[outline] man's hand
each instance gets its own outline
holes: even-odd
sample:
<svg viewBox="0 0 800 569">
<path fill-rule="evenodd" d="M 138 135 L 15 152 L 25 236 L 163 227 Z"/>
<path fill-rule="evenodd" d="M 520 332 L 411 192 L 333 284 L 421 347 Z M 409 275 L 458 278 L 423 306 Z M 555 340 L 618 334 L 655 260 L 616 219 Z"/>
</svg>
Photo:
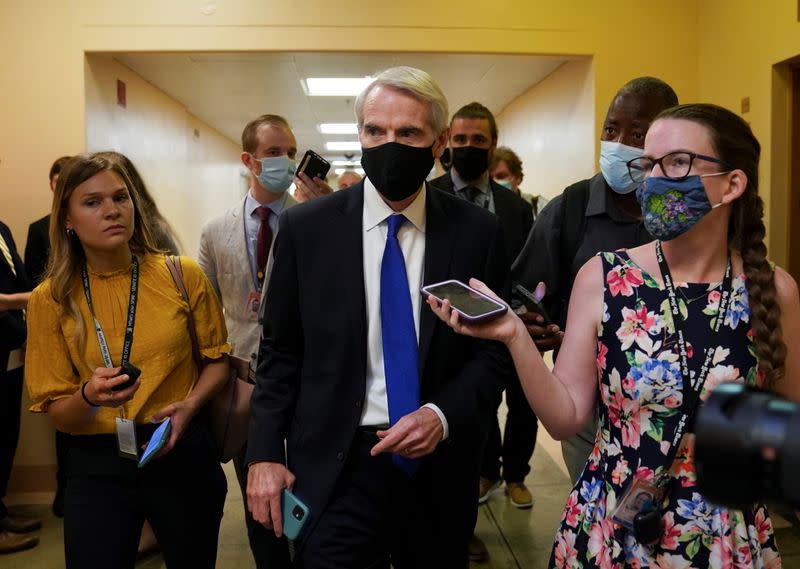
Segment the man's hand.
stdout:
<svg viewBox="0 0 800 569">
<path fill-rule="evenodd" d="M 518 315 L 525 325 L 526 329 L 540 352 L 545 352 L 560 346 L 564 335 L 557 325 L 553 324 L 548 326 L 544 325 L 544 318 L 540 315 L 533 312 L 529 312 Z"/>
<path fill-rule="evenodd" d="M 332 193 L 333 189 L 323 180 L 317 177 L 313 179 L 309 178 L 305 173 L 298 173 L 295 179 L 296 189 L 294 195 L 295 199 L 299 202 L 306 202 L 328 194 Z"/>
<path fill-rule="evenodd" d="M 268 529 L 272 529 L 277 537 L 281 537 L 283 533 L 282 526 L 282 508 L 281 504 L 282 492 L 284 488 L 292 488 L 296 477 L 282 464 L 269 462 L 258 462 L 250 465 L 248 471 L 247 490 L 247 506 L 254 519 Z"/>
<path fill-rule="evenodd" d="M 377 432 L 377 436 L 381 439 L 371 450 L 371 455 L 375 456 L 382 452 L 397 453 L 408 458 L 420 458 L 433 452 L 442 439 L 444 431 L 442 423 L 435 411 L 426 407 L 422 407 L 417 410 L 401 418 L 397 423 L 387 430 Z"/>
</svg>

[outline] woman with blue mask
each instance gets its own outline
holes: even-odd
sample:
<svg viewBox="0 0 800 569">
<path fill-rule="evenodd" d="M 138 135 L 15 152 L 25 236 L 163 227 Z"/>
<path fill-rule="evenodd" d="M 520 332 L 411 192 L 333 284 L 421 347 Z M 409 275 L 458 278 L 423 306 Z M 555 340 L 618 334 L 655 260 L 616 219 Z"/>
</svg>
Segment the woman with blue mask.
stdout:
<svg viewBox="0 0 800 569">
<path fill-rule="evenodd" d="M 478 326 L 463 326 L 447 304 L 433 310 L 457 332 L 505 342 L 511 352 L 528 400 L 545 428 L 556 438 L 568 437 L 583 425 L 599 401 L 600 420 L 594 449 L 566 504 L 549 567 L 732 567 L 781 567 L 771 520 L 763 503 L 738 511 L 710 504 L 698 490 L 694 462 L 693 413 L 720 382 L 733 381 L 766 388 L 795 401 L 800 400 L 800 359 L 785 347 L 800 342 L 800 303 L 796 281 L 767 260 L 762 201 L 758 194 L 758 166 L 760 147 L 746 122 L 730 111 L 713 105 L 694 104 L 675 107 L 662 112 L 647 132 L 643 155 L 628 162 L 648 229 L 658 240 L 629 250 L 602 253 L 585 264 L 576 278 L 562 350 L 552 372 L 545 366 L 524 326 L 512 312 L 491 323 Z M 488 293 L 480 282 L 473 285 Z"/>
</svg>

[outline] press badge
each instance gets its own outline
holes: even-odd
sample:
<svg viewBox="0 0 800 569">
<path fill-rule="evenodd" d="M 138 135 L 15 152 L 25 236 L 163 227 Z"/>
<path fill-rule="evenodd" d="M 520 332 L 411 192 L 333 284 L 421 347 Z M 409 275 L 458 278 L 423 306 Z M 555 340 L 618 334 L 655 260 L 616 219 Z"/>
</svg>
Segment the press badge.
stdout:
<svg viewBox="0 0 800 569">
<path fill-rule="evenodd" d="M 258 321 L 259 317 L 259 312 L 261 297 L 261 292 L 251 291 L 248 296 L 244 311 L 244 317 L 251 321 Z"/>
<path fill-rule="evenodd" d="M 659 488 L 641 478 L 636 478 L 627 488 L 612 516 L 612 520 L 631 531 L 633 530 L 634 517 L 650 505 L 656 505 L 660 504 L 664 492 L 663 488 Z"/>
<path fill-rule="evenodd" d="M 124 419 L 120 417 L 116 417 L 116 430 L 118 446 L 118 451 L 121 456 L 138 462 L 138 448 L 136 438 L 135 423 L 130 420 Z"/>
</svg>

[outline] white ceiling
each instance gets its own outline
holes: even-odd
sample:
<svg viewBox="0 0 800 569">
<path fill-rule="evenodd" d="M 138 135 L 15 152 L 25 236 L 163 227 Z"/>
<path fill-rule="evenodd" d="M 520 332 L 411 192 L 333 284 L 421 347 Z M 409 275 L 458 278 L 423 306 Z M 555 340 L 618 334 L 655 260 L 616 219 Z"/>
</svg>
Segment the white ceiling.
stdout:
<svg viewBox="0 0 800 569">
<path fill-rule="evenodd" d="M 470 101 L 479 101 L 497 115 L 511 102 L 566 61 L 564 57 L 516 55 L 304 53 L 202 54 L 116 54 L 116 59 L 185 105 L 188 111 L 238 143 L 244 126 L 249 120 L 266 113 L 283 115 L 289 122 L 297 139 L 300 154 L 310 147 L 331 160 L 343 158 L 343 154 L 325 151 L 324 141 L 357 139 L 357 135 L 322 135 L 317 128 L 319 123 L 355 123 L 352 97 L 311 97 L 306 95 L 299 80 L 309 77 L 356 77 L 373 75 L 383 69 L 399 65 L 407 65 L 427 70 L 439 84 L 448 98 L 451 113 Z"/>
</svg>

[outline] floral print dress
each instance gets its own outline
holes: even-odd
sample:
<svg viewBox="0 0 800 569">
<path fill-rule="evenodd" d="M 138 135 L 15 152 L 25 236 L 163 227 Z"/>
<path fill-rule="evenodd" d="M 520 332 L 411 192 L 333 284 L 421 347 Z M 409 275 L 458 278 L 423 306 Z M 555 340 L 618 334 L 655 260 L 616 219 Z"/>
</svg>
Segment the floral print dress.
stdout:
<svg viewBox="0 0 800 569">
<path fill-rule="evenodd" d="M 683 390 L 676 336 L 666 292 L 657 280 L 637 266 L 624 251 L 601 254 L 605 279 L 603 318 L 598 333 L 599 423 L 595 446 L 579 480 L 569 496 L 556 537 L 550 568 L 639 568 L 676 569 L 781 568 L 769 514 L 763 504 L 743 512 L 709 504 L 697 490 L 693 454 L 693 435 L 685 435 L 672 469 L 675 480 L 662 504 L 662 539 L 652 548 L 639 544 L 631 533 L 612 521 L 612 516 L 629 483 L 637 476 L 652 480 L 664 471 L 671 440 L 681 413 Z M 705 399 L 719 382 L 734 381 L 758 384 L 745 275 L 733 278 L 734 291 L 716 341 L 717 346 L 701 398 Z M 676 283 L 692 373 L 697 373 L 719 308 L 720 284 Z"/>
</svg>

